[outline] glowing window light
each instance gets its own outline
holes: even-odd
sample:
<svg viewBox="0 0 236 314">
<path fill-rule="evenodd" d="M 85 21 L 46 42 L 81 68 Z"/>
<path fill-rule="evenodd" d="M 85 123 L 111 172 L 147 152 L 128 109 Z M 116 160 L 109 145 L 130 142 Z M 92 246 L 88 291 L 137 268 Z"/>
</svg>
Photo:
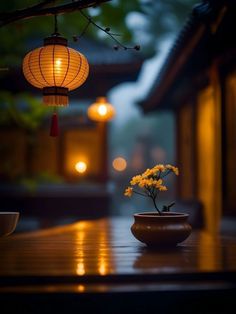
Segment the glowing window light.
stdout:
<svg viewBox="0 0 236 314">
<path fill-rule="evenodd" d="M 127 166 L 127 164 L 126 160 L 122 157 L 118 157 L 114 159 L 112 164 L 114 169 L 115 169 L 115 170 L 120 172 L 125 170 Z"/>
<path fill-rule="evenodd" d="M 85 162 L 81 161 L 80 161 L 76 163 L 75 168 L 77 172 L 81 173 L 85 173 L 87 169 L 87 164 Z"/>
</svg>

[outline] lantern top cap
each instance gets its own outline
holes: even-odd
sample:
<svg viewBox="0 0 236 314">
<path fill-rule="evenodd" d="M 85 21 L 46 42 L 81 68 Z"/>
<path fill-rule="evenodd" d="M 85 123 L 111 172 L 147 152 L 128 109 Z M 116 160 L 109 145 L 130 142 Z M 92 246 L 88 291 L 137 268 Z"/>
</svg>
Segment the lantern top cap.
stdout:
<svg viewBox="0 0 236 314">
<path fill-rule="evenodd" d="M 102 96 L 103 97 L 99 96 L 101 97 L 97 97 L 96 100 L 97 103 L 107 103 L 108 102 L 106 97 Z"/>
<path fill-rule="evenodd" d="M 55 33 L 50 36 L 51 37 L 46 37 L 44 40 L 44 46 L 51 45 L 58 45 L 67 46 L 68 44 L 68 40 L 66 38 L 62 37 L 61 37 L 59 33 Z"/>
</svg>

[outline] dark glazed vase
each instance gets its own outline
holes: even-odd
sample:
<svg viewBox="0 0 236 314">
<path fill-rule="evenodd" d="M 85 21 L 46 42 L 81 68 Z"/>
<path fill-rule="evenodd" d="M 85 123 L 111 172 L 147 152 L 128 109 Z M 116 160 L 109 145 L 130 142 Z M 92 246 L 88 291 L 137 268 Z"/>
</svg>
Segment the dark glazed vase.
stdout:
<svg viewBox="0 0 236 314">
<path fill-rule="evenodd" d="M 148 246 L 153 247 L 166 247 L 175 246 L 179 243 L 183 242 L 190 234 L 192 229 L 188 221 L 188 214 L 182 213 L 173 212 L 163 213 L 161 215 L 156 212 L 148 212 L 144 213 L 134 214 L 134 223 L 131 227 L 131 231 L 135 238 L 144 243 Z"/>
</svg>

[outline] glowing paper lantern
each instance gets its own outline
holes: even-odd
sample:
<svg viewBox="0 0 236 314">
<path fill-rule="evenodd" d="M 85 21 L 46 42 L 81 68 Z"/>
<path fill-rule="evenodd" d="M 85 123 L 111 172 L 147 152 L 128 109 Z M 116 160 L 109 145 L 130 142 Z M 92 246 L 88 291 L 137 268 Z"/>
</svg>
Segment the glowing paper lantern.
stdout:
<svg viewBox="0 0 236 314">
<path fill-rule="evenodd" d="M 28 53 L 23 60 L 23 73 L 28 82 L 34 86 L 43 90 L 43 102 L 49 106 L 68 106 L 68 92 L 77 88 L 85 82 L 89 72 L 89 66 L 86 58 L 79 52 L 71 48 L 67 47 L 67 39 L 60 37 L 57 32 L 50 37 L 44 39 L 44 46 L 36 49 Z M 54 125 L 54 129 L 56 129 L 57 117 L 55 112 L 52 121 Z M 53 124 L 52 126 L 51 133 L 53 133 Z M 57 134 L 51 134 L 52 136 L 56 136 Z"/>
<path fill-rule="evenodd" d="M 91 120 L 104 122 L 107 121 L 111 120 L 115 115 L 115 110 L 113 106 L 107 101 L 106 97 L 98 97 L 96 100 L 96 102 L 90 105 L 88 109 L 88 116 Z"/>
</svg>

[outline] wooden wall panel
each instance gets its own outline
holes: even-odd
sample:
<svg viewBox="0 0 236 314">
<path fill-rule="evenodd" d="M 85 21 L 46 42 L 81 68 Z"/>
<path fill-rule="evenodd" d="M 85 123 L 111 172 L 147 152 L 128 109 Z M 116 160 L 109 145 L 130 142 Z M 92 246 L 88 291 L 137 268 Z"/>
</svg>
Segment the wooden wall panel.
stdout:
<svg viewBox="0 0 236 314">
<path fill-rule="evenodd" d="M 180 183 L 179 188 L 179 197 L 185 200 L 187 200 L 195 198 L 195 166 L 194 162 L 195 160 L 194 155 L 195 149 L 194 144 L 195 146 L 194 125 L 194 107 L 190 104 L 186 104 L 179 109 L 178 116 L 177 124 L 178 132 L 178 143 L 177 147 L 178 153 L 178 163 L 180 170 L 180 175 L 179 179 Z"/>
<path fill-rule="evenodd" d="M 34 174 L 46 173 L 51 174 L 58 174 L 58 158 L 59 160 L 58 151 L 58 143 L 60 140 L 60 136 L 57 138 L 50 137 L 49 134 L 48 130 L 40 130 L 36 136 L 36 142 L 34 146 L 34 149 L 32 157 L 32 166 Z"/>
<path fill-rule="evenodd" d="M 73 129 L 65 131 L 63 139 L 63 143 L 64 149 L 63 148 L 64 160 L 64 173 L 67 178 L 71 179 L 75 179 L 80 177 L 81 175 L 78 174 L 75 169 L 75 164 L 79 161 L 84 161 L 87 165 L 87 170 L 84 176 L 95 177 L 99 177 L 104 170 L 103 167 L 103 152 L 104 148 L 102 135 L 98 128 L 84 128 L 79 130 Z"/>
<path fill-rule="evenodd" d="M 106 124 L 99 123 L 92 126 L 85 126 L 81 128 L 69 128 L 63 130 L 58 138 L 49 137 L 48 130 L 40 130 L 35 134 L 27 134 L 23 131 L 16 129 L 8 129 L 0 130 L 0 178 L 3 182 L 9 180 L 13 180 L 23 177 L 45 176 L 45 180 L 48 175 L 54 177 L 61 176 L 66 180 L 70 180 L 74 181 L 83 178 L 87 178 L 95 181 L 99 181 L 103 182 L 107 180 L 107 133 Z M 87 165 L 87 170 L 84 176 L 80 174 L 75 170 L 75 164 L 79 161 L 84 161 Z"/>
<path fill-rule="evenodd" d="M 24 131 L 16 129 L 11 130 L 10 128 L 6 130 L 1 130 L 0 133 L 0 177 L 6 179 L 13 179 L 24 174 L 26 170 L 25 160 L 26 152 L 26 139 Z"/>
<path fill-rule="evenodd" d="M 225 211 L 227 212 L 236 214 L 236 194 L 235 190 L 236 170 L 236 73 L 229 75 L 226 80 L 225 85 L 225 130 L 225 134 L 224 142 L 225 140 L 224 151 L 225 156 L 224 160 L 225 162 L 224 169 L 224 199 Z"/>
</svg>

